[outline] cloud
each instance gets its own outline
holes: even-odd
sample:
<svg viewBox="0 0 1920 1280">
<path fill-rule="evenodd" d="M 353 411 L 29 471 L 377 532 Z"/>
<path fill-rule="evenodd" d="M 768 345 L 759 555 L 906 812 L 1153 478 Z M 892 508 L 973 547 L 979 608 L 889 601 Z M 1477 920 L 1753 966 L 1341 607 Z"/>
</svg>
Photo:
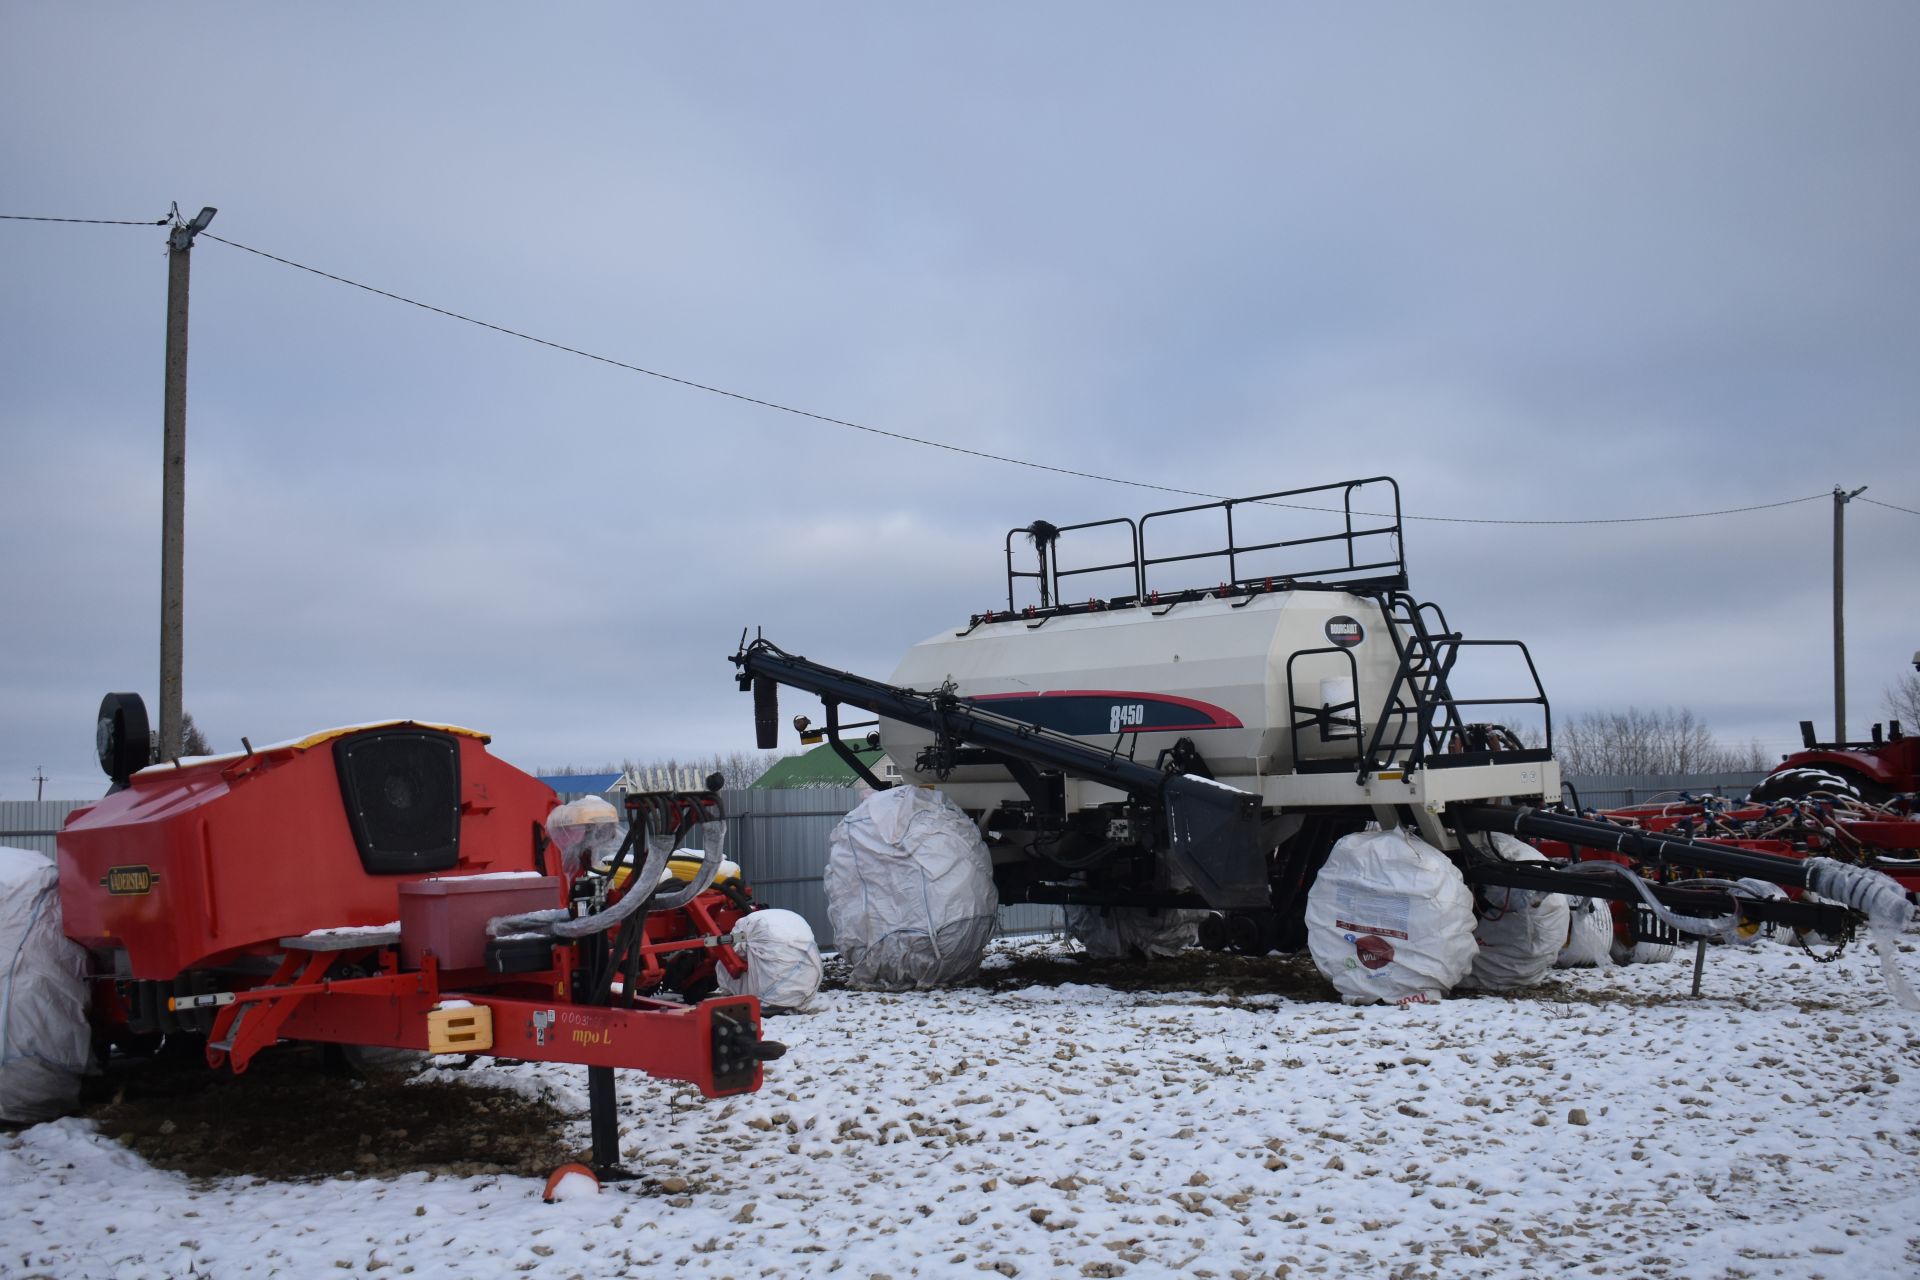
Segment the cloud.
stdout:
<svg viewBox="0 0 1920 1280">
<path fill-rule="evenodd" d="M 1032 10 L 479 11 L 462 24 L 410 9 L 335 15 L 239 11 L 191 30 L 162 15 L 10 10 L 0 48 L 0 153 L 19 212 L 156 217 L 170 199 L 219 205 L 215 234 L 561 343 L 833 416 L 1069 469 L 1229 495 L 1391 473 L 1411 514 L 1538 518 L 1649 515 L 1768 502 L 1848 485 L 1920 509 L 1920 459 L 1909 443 L 1920 368 L 1910 316 L 1918 271 L 1909 8 L 1403 12 Z M 747 625 L 821 660 L 884 676 L 908 645 L 1004 598 L 1005 531 L 1180 506 L 1186 498 L 943 453 L 719 397 L 477 329 L 205 241 L 195 250 L 189 444 L 187 704 L 216 741 L 271 738 L 378 714 L 435 714 L 492 730 L 508 758 L 539 764 L 745 745 L 746 715 L 723 660 Z M 42 762 L 65 795 L 92 791 L 90 715 L 102 691 L 154 686 L 160 376 L 165 267 L 160 230 L 0 224 L 10 286 L 0 300 L 0 522 L 8 659 L 0 673 L 0 795 L 19 795 Z M 1469 633 L 1526 638 L 1559 705 L 1694 705 L 1725 733 L 1787 735 L 1828 697 L 1829 506 L 1824 501 L 1712 521 L 1571 528 L 1409 524 L 1413 584 Z M 1852 719 L 1864 723 L 1911 650 L 1912 517 L 1856 503 L 1848 512 Z"/>
</svg>

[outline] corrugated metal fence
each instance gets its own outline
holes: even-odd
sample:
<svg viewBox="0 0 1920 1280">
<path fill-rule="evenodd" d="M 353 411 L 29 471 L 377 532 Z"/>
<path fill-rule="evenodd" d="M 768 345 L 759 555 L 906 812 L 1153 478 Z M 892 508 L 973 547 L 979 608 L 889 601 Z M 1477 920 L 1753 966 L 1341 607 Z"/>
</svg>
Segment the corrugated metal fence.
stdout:
<svg viewBox="0 0 1920 1280">
<path fill-rule="evenodd" d="M 0 845 L 30 849 L 45 853 L 50 858 L 56 854 L 55 835 L 72 810 L 92 804 L 93 800 L 77 801 L 42 800 L 38 801 L 0 801 Z"/>
<path fill-rule="evenodd" d="M 1765 771 L 1682 775 L 1623 775 L 1566 778 L 1575 790 L 1583 807 L 1600 808 L 1617 808 L 1667 799 L 1677 799 L 1682 792 L 1694 795 L 1711 794 L 1739 797 L 1766 776 Z"/>
</svg>

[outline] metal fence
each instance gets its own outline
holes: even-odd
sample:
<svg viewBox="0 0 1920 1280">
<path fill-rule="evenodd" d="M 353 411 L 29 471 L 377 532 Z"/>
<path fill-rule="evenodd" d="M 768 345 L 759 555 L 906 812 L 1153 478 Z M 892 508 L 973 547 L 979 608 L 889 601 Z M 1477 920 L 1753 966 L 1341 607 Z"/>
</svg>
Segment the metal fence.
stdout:
<svg viewBox="0 0 1920 1280">
<path fill-rule="evenodd" d="M 41 800 L 37 801 L 0 801 L 0 845 L 35 850 L 52 858 L 56 853 L 55 836 L 69 814 L 76 809 L 92 804 L 94 800 L 76 801 Z"/>
<path fill-rule="evenodd" d="M 1700 774 L 1645 775 L 1616 775 L 1567 778 L 1584 808 L 1618 808 L 1665 799 L 1677 799 L 1682 792 L 1697 796 L 1708 793 L 1738 798 L 1767 775 L 1765 770 Z"/>
</svg>

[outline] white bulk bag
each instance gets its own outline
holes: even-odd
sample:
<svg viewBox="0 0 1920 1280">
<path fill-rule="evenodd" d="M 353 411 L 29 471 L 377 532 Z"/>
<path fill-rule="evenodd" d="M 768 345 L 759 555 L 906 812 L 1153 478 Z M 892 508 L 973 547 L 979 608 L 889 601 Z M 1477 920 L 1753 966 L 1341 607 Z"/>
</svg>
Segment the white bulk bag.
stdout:
<svg viewBox="0 0 1920 1280">
<path fill-rule="evenodd" d="M 1136 955 L 1151 958 L 1173 956 L 1198 942 L 1198 921 L 1204 913 L 1184 910 L 1153 910 L 1146 908 L 1077 906 L 1071 904 L 1064 909 L 1065 930 L 1094 959 L 1118 959 Z"/>
<path fill-rule="evenodd" d="M 1555 961 L 1557 968 L 1588 967 L 1607 968 L 1612 964 L 1611 951 L 1614 939 L 1613 919 L 1608 901 L 1596 898 L 1572 898 L 1570 902 L 1570 920 L 1564 943 Z"/>
<path fill-rule="evenodd" d="M 35 1123 L 63 1115 L 77 1106 L 80 1080 L 91 1062 L 91 1039 L 87 1016 L 86 953 L 63 936 L 56 867 L 43 853 L 0 846 L 0 1122 Z"/>
<path fill-rule="evenodd" d="M 823 976 L 822 962 L 812 929 L 803 916 L 785 909 L 769 908 L 747 914 L 734 925 L 732 946 L 748 967 L 737 980 L 720 964 L 714 972 L 719 989 L 728 995 L 745 994 L 757 997 L 765 1010 L 795 1010 L 805 1007 L 817 992 Z"/>
<path fill-rule="evenodd" d="M 996 922 L 998 899 L 993 881 L 991 857 L 972 819 L 942 793 L 914 786 L 897 786 L 874 794 L 841 820 L 832 833 L 824 881 L 835 944 L 851 965 L 851 986 L 895 990 L 935 987 L 974 976 Z"/>
<path fill-rule="evenodd" d="M 1337 841 L 1309 891 L 1305 917 L 1310 951 L 1319 970 L 1330 980 L 1347 1003 L 1408 1003 L 1441 998 L 1469 973 L 1476 951 L 1472 896 L 1457 868 L 1440 851 L 1402 829 L 1353 833 Z"/>
<path fill-rule="evenodd" d="M 1483 892 L 1484 905 L 1476 908 L 1475 938 L 1478 948 L 1466 985 L 1493 991 L 1513 990 L 1535 984 L 1552 969 L 1568 934 L 1570 915 L 1567 899 L 1563 894 L 1489 885 Z M 1490 833 L 1495 853 L 1510 862 L 1546 862 L 1545 855 L 1526 843 L 1503 833 Z"/>
</svg>

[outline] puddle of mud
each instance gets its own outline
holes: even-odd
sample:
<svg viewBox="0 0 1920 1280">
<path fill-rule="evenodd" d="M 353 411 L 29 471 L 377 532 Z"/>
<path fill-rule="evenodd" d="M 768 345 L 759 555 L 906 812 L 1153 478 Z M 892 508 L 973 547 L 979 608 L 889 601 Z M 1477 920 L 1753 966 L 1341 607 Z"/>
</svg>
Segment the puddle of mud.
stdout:
<svg viewBox="0 0 1920 1280">
<path fill-rule="evenodd" d="M 1031 952 L 1015 952 L 1007 961 L 982 971 L 976 985 L 994 992 L 1039 985 L 1054 986 L 1071 983 L 1105 986 L 1118 991 L 1145 993 L 1197 992 L 1208 995 L 1238 997 L 1273 997 L 1302 1002 L 1338 1001 L 1337 991 L 1318 971 L 1307 954 L 1251 956 L 1191 949 L 1174 956 L 1150 959 L 1096 959 L 1082 954 L 1036 949 Z"/>
<path fill-rule="evenodd" d="M 571 1117 L 550 1103 L 496 1087 L 445 1081 L 409 1083 L 407 1070 L 373 1071 L 364 1076 L 325 1070 L 320 1050 L 287 1044 L 261 1054 L 243 1075 L 211 1070 L 188 1054 L 162 1054 L 150 1059 L 115 1059 L 83 1114 L 97 1124 L 102 1134 L 133 1149 L 151 1164 L 198 1178 L 245 1177 L 298 1182 L 341 1176 L 386 1177 L 421 1171 L 456 1176 L 504 1174 L 543 1178 L 556 1166 L 582 1156 L 566 1139 Z"/>
<path fill-rule="evenodd" d="M 998 993 L 1031 986 L 1094 985 L 1131 993 L 1197 993 L 1231 998 L 1272 997 L 1307 1003 L 1336 1002 L 1339 996 L 1305 953 L 1254 957 L 1189 948 L 1175 957 L 1099 959 L 1046 942 L 1015 946 L 990 955 L 989 962 L 967 987 Z M 850 990 L 847 965 L 838 955 L 826 958 L 823 990 Z"/>
</svg>

